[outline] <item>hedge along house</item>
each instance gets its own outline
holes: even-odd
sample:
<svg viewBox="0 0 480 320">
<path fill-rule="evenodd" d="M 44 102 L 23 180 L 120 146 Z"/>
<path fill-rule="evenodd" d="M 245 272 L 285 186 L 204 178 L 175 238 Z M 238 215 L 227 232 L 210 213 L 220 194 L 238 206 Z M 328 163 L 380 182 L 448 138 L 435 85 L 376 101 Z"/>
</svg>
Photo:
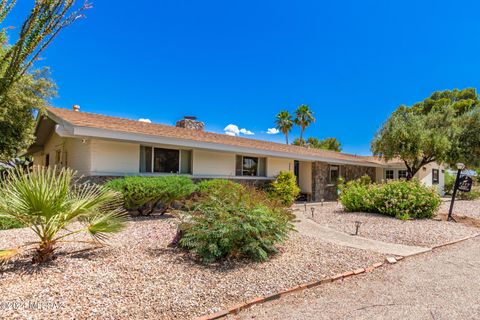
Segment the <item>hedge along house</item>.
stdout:
<svg viewBox="0 0 480 320">
<path fill-rule="evenodd" d="M 233 179 L 258 185 L 271 181 L 282 171 L 293 171 L 297 177 L 298 185 L 310 201 L 336 200 L 336 180 L 341 176 L 348 181 L 367 174 L 375 181 L 379 182 L 386 179 L 398 179 L 406 176 L 405 166 L 399 162 L 385 163 L 374 157 L 367 157 L 238 137 L 204 131 L 204 124 L 191 117 L 187 117 L 177 122 L 175 126 L 150 123 L 84 112 L 80 112 L 79 107 L 74 105 L 73 110 L 54 108 L 48 108 L 45 115 L 39 117 L 35 131 L 36 141 L 28 150 L 28 154 L 33 155 L 35 165 L 69 167 L 86 177 L 97 182 L 110 177 L 130 175 L 144 175 L 149 176 L 171 174 L 184 174 L 196 179 L 222 178 Z M 435 163 L 423 168 L 416 177 L 427 185 L 437 185 L 440 193 L 443 189 L 443 168 Z"/>
</svg>

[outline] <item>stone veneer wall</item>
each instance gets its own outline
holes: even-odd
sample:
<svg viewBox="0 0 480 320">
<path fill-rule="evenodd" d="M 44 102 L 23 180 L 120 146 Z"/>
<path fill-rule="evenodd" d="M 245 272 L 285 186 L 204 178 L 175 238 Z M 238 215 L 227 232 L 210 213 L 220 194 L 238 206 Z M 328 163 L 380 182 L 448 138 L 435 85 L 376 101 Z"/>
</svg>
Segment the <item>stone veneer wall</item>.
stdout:
<svg viewBox="0 0 480 320">
<path fill-rule="evenodd" d="M 323 162 L 312 162 L 312 200 L 315 201 L 333 201 L 337 199 L 337 189 L 335 184 L 330 184 L 329 178 L 330 170 L 330 164 Z M 371 167 L 350 165 L 340 165 L 340 176 L 345 178 L 346 181 L 354 180 L 366 174 L 370 176 L 373 182 L 375 181 L 376 175 L 376 171 L 375 167 Z"/>
</svg>

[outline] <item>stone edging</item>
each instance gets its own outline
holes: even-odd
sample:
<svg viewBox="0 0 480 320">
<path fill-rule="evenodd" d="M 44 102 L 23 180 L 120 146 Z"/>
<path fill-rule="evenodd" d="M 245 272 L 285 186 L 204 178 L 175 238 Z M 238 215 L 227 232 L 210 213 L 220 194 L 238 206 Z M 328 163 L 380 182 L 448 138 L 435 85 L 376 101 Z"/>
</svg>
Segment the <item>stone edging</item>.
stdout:
<svg viewBox="0 0 480 320">
<path fill-rule="evenodd" d="M 379 262 L 365 268 L 359 268 L 352 271 L 349 271 L 329 277 L 296 286 L 270 295 L 257 297 L 245 302 L 236 304 L 231 307 L 212 314 L 202 316 L 196 319 L 199 320 L 210 320 L 219 319 L 231 314 L 238 314 L 239 312 L 255 305 L 278 299 L 289 294 L 311 288 L 324 284 L 345 279 L 346 278 L 373 271 L 375 269 L 379 268 L 388 263 L 392 264 L 404 259 L 406 257 L 400 256 L 396 256 L 394 257 L 389 257 L 383 262 Z M 437 249 L 475 238 L 480 236 L 480 234 L 466 237 L 433 247 L 428 251 L 413 255 L 411 256 L 416 256 Z"/>
</svg>

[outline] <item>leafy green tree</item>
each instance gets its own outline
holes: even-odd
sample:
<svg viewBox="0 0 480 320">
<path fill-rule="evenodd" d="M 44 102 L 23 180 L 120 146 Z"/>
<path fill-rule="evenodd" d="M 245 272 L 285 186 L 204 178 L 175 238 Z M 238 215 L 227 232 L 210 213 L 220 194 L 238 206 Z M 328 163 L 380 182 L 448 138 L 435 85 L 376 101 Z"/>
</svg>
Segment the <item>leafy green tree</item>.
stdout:
<svg viewBox="0 0 480 320">
<path fill-rule="evenodd" d="M 102 186 L 87 184 L 75 184 L 73 180 L 74 174 L 71 169 L 63 169 L 58 172 L 55 168 L 39 167 L 34 167 L 32 171 L 18 170 L 13 174 L 9 174 L 0 186 L 0 217 L 8 218 L 18 222 L 32 230 L 39 239 L 34 242 L 29 242 L 17 248 L 0 250 L 0 261 L 10 259 L 26 249 L 35 249 L 35 254 L 33 261 L 38 263 L 48 261 L 54 258 L 55 251 L 60 244 L 67 242 L 66 238 L 81 232 L 87 233 L 94 239 L 91 243 L 98 244 L 107 239 L 109 234 L 121 231 L 125 227 L 126 213 L 121 206 L 121 199 L 118 194 Z M 81 225 L 71 225 L 78 221 Z"/>
<path fill-rule="evenodd" d="M 480 155 L 480 147 L 478 131 L 480 127 L 479 102 L 475 89 L 451 90 L 436 92 L 423 101 L 411 107 L 401 105 L 384 124 L 374 137 L 371 147 L 374 154 L 387 160 L 400 159 L 406 164 L 409 180 L 424 166 L 432 162 L 453 164 L 459 160 L 470 166 L 478 166 Z"/>
<path fill-rule="evenodd" d="M 34 141 L 34 128 L 35 120 L 34 116 L 35 110 L 41 112 L 48 105 L 48 101 L 56 95 L 56 85 L 49 77 L 48 69 L 44 69 L 26 73 L 16 82 L 12 86 L 4 97 L 4 101 L 8 106 L 9 111 L 0 118 L 0 161 L 6 161 L 16 156 L 27 148 Z M 4 48 L 0 44 L 0 55 Z"/>
<path fill-rule="evenodd" d="M 300 142 L 302 146 L 304 143 L 303 139 L 303 135 L 305 128 L 309 126 L 311 123 L 315 122 L 315 118 L 313 116 L 313 112 L 308 105 L 301 104 L 296 110 L 295 113 L 296 116 L 293 122 L 301 128 L 300 135 Z"/>
<path fill-rule="evenodd" d="M 284 111 L 279 112 L 276 117 L 276 128 L 282 132 L 285 136 L 286 140 L 286 144 L 288 144 L 288 136 L 293 126 L 293 123 L 292 116 L 289 112 L 284 110 Z"/>
<path fill-rule="evenodd" d="M 328 138 L 321 140 L 317 138 L 313 137 L 309 137 L 304 144 L 306 146 L 312 148 L 341 152 L 342 148 L 341 147 L 341 143 L 335 138 Z M 292 144 L 299 146 L 303 145 L 300 143 L 300 139 L 296 138 Z"/>
</svg>

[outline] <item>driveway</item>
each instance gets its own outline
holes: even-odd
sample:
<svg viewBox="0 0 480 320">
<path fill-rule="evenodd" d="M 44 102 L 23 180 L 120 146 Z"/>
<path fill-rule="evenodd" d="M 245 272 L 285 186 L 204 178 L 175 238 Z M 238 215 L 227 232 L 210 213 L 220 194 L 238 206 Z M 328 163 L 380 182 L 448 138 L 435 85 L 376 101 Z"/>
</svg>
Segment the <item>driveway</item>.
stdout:
<svg viewBox="0 0 480 320">
<path fill-rule="evenodd" d="M 259 305 L 230 319 L 374 319 L 480 319 L 480 239 L 478 237 L 467 241 L 404 260 L 394 265 L 389 265 L 370 273 L 304 291 L 267 304 Z"/>
</svg>

